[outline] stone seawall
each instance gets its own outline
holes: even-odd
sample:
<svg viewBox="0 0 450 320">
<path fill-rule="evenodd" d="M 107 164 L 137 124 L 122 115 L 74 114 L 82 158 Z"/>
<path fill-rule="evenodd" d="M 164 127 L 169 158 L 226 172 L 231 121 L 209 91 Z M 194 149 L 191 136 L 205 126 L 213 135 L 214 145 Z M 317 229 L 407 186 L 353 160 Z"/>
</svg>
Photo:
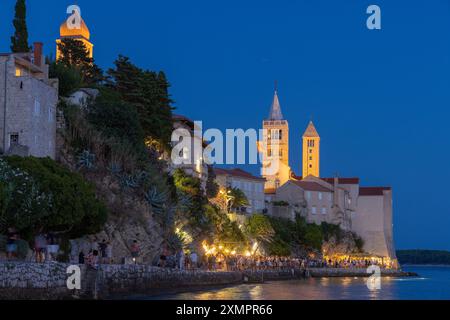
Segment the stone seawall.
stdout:
<svg viewBox="0 0 450 320">
<path fill-rule="evenodd" d="M 234 272 L 182 271 L 166 269 L 142 265 L 103 265 L 97 270 L 87 269 L 85 265 L 80 266 L 81 274 L 81 290 L 67 290 L 67 280 L 70 275 L 66 273 L 70 264 L 52 263 L 41 264 L 21 262 L 0 262 L 0 299 L 44 299 L 105 298 L 115 295 L 143 294 L 156 289 L 186 289 L 197 287 L 232 285 L 246 283 L 260 283 L 267 281 L 298 279 L 306 276 L 321 277 L 369 276 L 364 269 L 351 270 L 347 269 L 311 269 L 307 271 L 296 270 L 274 271 Z M 381 274 L 387 276 L 413 276 L 414 274 L 386 270 Z"/>
<path fill-rule="evenodd" d="M 105 298 L 111 295 L 118 294 L 143 293 L 147 291 L 162 288 L 187 288 L 239 284 L 243 282 L 243 273 L 237 272 L 181 271 L 170 269 L 165 269 L 142 265 L 103 265 L 97 270 L 88 269 L 85 265 L 80 266 L 81 272 L 81 290 L 67 290 L 67 280 L 70 275 L 66 273 L 70 264 L 54 263 L 41 264 L 20 262 L 2 262 L 0 266 L 0 299 L 68 299 L 77 297 L 88 298 Z"/>
</svg>

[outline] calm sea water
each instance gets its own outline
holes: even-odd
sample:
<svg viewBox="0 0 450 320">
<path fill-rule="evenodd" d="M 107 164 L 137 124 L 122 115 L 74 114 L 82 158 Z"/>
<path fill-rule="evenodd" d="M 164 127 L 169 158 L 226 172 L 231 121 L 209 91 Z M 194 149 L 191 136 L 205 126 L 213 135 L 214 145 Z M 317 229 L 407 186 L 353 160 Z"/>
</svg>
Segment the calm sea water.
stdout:
<svg viewBox="0 0 450 320">
<path fill-rule="evenodd" d="M 427 299 L 450 300 L 450 267 L 438 266 L 409 266 L 402 269 L 418 273 L 420 277 L 406 278 L 382 278 L 382 290 L 372 291 L 367 288 L 365 278 L 328 278 L 270 282 L 262 284 L 253 284 L 183 293 L 171 294 L 163 294 L 141 297 L 132 297 L 132 299 L 159 300 L 165 299 L 194 300 L 239 300 L 243 299 L 258 300 L 316 300 L 339 299 L 349 300 L 392 299 L 408 300 Z"/>
</svg>

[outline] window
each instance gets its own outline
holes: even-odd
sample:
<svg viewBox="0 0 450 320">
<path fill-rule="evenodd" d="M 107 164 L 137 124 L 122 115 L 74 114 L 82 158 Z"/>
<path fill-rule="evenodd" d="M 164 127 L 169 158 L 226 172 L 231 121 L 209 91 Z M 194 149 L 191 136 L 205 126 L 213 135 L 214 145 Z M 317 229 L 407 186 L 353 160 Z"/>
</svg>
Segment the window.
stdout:
<svg viewBox="0 0 450 320">
<path fill-rule="evenodd" d="M 10 136 L 10 143 L 9 145 L 11 146 L 20 144 L 19 143 L 19 134 L 17 133 L 11 133 Z"/>
<path fill-rule="evenodd" d="M 311 165 L 310 163 L 309 168 L 312 168 L 312 164 Z"/>
<path fill-rule="evenodd" d="M 326 207 L 322 207 L 321 210 L 322 215 L 326 215 L 327 213 L 327 208 Z"/>
<path fill-rule="evenodd" d="M 268 152 L 266 153 L 268 153 L 268 157 L 271 157 L 272 156 L 272 152 L 271 148 L 268 148 Z"/>
<path fill-rule="evenodd" d="M 312 149 L 311 150 L 310 148 L 309 153 L 312 154 Z"/>
<path fill-rule="evenodd" d="M 333 194 L 329 193 L 328 196 L 330 203 L 332 200 L 332 195 Z"/>
<path fill-rule="evenodd" d="M 279 130 L 279 138 L 281 141 L 282 137 L 282 130 Z"/>
<path fill-rule="evenodd" d="M 321 200 L 322 200 L 323 196 L 322 192 L 319 192 L 318 195 L 318 199 Z"/>
<path fill-rule="evenodd" d="M 312 206 L 311 210 L 312 208 L 312 213 L 313 215 L 317 214 L 317 207 L 316 206 Z"/>
<path fill-rule="evenodd" d="M 40 113 L 40 102 L 37 100 L 35 100 L 34 107 L 34 113 L 37 117 Z"/>
<path fill-rule="evenodd" d="M 306 197 L 309 201 L 311 198 L 311 193 L 312 192 L 308 191 L 306 193 Z"/>
<path fill-rule="evenodd" d="M 20 68 L 16 67 L 15 72 L 15 76 L 18 77 L 22 76 L 22 70 Z"/>
<path fill-rule="evenodd" d="M 311 157 L 310 155 L 309 160 L 312 161 L 312 156 Z"/>
<path fill-rule="evenodd" d="M 51 122 L 49 123 L 53 122 L 53 111 L 51 107 L 49 105 L 48 110 L 48 122 Z"/>
</svg>

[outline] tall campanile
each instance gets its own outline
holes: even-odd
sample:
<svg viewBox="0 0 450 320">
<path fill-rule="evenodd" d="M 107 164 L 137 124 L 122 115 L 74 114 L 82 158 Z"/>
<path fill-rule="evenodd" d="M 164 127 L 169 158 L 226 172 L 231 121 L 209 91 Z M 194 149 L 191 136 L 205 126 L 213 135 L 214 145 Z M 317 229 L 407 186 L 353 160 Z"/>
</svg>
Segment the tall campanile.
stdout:
<svg viewBox="0 0 450 320">
<path fill-rule="evenodd" d="M 320 177 L 320 137 L 312 121 L 311 120 L 303 136 L 303 178 L 310 176 Z"/>
<path fill-rule="evenodd" d="M 275 190 L 289 180 L 291 172 L 289 165 L 289 130 L 288 121 L 284 119 L 281 110 L 277 89 L 275 89 L 274 96 L 269 116 L 266 120 L 263 121 L 263 127 L 265 134 L 263 138 L 264 140 L 262 144 L 260 142 L 263 164 L 262 175 L 266 180 L 265 188 L 266 192 Z M 272 164 L 275 162 L 279 164 L 274 172 Z"/>
</svg>

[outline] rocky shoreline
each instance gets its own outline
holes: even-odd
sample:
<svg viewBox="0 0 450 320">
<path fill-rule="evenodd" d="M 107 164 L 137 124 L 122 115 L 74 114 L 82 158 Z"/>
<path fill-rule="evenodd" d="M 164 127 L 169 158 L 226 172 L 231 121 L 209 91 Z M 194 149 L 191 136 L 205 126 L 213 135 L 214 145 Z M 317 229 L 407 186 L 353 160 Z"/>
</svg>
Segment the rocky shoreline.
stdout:
<svg viewBox="0 0 450 320">
<path fill-rule="evenodd" d="M 54 300 L 65 299 L 106 299 L 112 296 L 125 296 L 135 294 L 142 294 L 160 289 L 186 290 L 190 288 L 209 287 L 215 287 L 227 285 L 236 285 L 246 283 L 262 283 L 266 281 L 292 280 L 307 277 L 365 277 L 370 276 L 365 269 L 350 270 L 346 269 L 328 269 L 286 270 L 278 271 L 274 270 L 237 272 L 180 271 L 171 269 L 165 269 L 143 265 L 103 265 L 97 270 L 89 270 L 84 266 L 80 266 L 81 276 L 81 290 L 68 290 L 67 285 L 67 278 L 71 275 L 66 272 L 70 264 L 54 263 L 41 264 L 20 262 L 0 262 L 0 299 L 30 299 L 37 300 L 50 299 Z M 397 277 L 417 276 L 416 274 L 392 270 L 382 270 L 382 276 Z"/>
</svg>

